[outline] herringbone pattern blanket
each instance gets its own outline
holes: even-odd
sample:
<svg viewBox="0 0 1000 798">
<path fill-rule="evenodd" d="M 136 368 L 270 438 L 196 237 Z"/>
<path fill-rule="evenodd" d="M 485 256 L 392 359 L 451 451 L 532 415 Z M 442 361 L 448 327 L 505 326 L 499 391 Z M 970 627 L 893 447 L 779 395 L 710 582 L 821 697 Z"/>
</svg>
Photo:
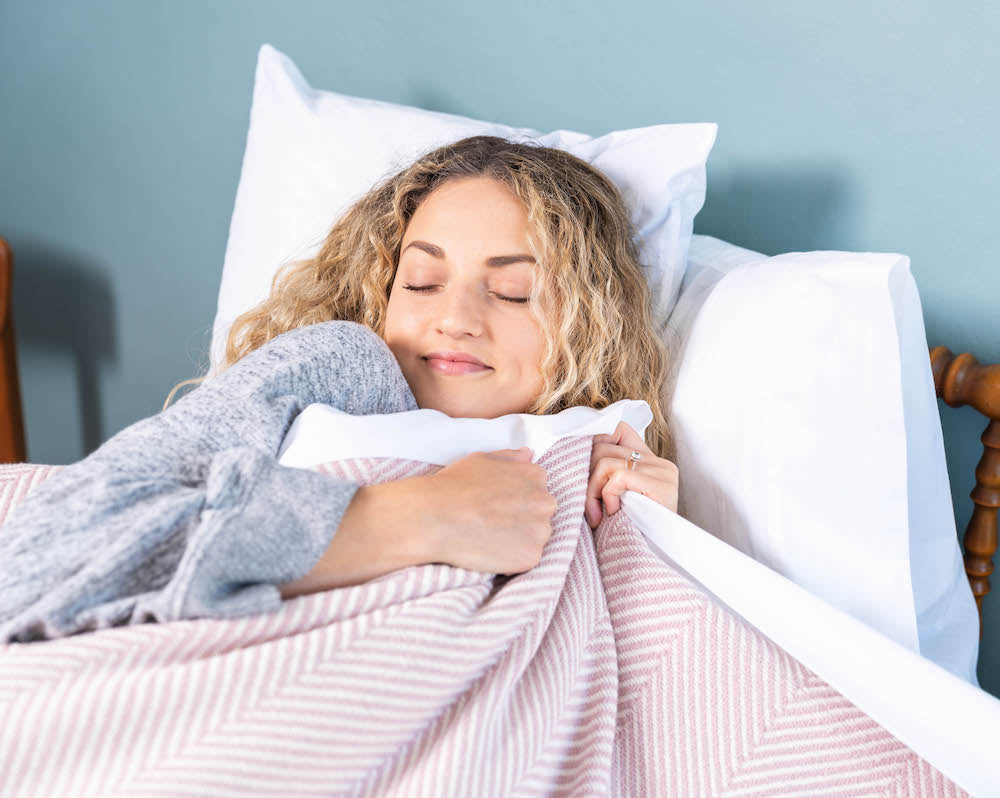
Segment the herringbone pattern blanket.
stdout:
<svg viewBox="0 0 1000 798">
<path fill-rule="evenodd" d="M 622 510 L 592 532 L 582 516 L 591 447 L 591 436 L 565 437 L 541 459 L 558 504 L 551 537 L 538 567 L 509 579 L 438 564 L 407 568 L 359 585 L 288 600 L 276 614 L 118 627 L 51 641 L 0 647 L 0 776 L 3 796 L 312 795 L 473 796 L 525 795 L 718 796 L 828 795 L 949 796 L 966 794 L 836 691 L 677 569 L 655 556 Z M 440 466 L 381 457 L 329 463 L 318 469 L 368 485 L 432 471 Z M 44 478 L 43 467 L 9 469 L 0 478 L 0 513 L 25 493 L 27 481 Z"/>
</svg>

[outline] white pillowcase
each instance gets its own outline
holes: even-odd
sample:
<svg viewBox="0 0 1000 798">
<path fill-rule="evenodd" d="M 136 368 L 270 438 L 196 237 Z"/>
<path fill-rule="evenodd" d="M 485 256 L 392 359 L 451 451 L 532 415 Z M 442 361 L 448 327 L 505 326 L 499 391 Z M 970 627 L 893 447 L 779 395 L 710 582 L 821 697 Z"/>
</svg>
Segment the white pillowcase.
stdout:
<svg viewBox="0 0 1000 798">
<path fill-rule="evenodd" d="M 693 235 L 680 296 L 667 326 L 680 344 L 675 373 L 665 390 L 675 429 L 681 488 L 679 514 L 878 630 L 975 685 L 980 625 L 956 532 L 940 422 L 919 297 L 906 255 L 823 251 L 768 256 L 707 236 Z"/>
<path fill-rule="evenodd" d="M 597 138 L 563 129 L 548 133 L 311 88 L 290 58 L 265 43 L 259 51 L 248 137 L 227 245 L 211 347 L 209 376 L 214 376 L 223 357 L 226 337 L 233 320 L 268 296 L 274 273 L 287 261 L 311 256 L 317 251 L 330 227 L 353 203 L 380 180 L 407 166 L 421 153 L 470 135 L 493 135 L 521 140 L 527 137 L 574 154 L 607 174 L 622 191 L 641 237 L 640 257 L 651 289 L 657 318 L 664 322 L 678 295 L 695 216 L 704 203 L 706 184 L 705 163 L 718 131 L 715 123 L 667 124 L 616 131 Z"/>
<path fill-rule="evenodd" d="M 574 406 L 550 415 L 509 414 L 487 419 L 449 416 L 441 411 L 428 408 L 385 414 L 354 415 L 322 403 L 308 404 L 295 418 L 284 437 L 277 456 L 279 464 L 291 467 L 308 468 L 337 459 L 373 457 L 394 457 L 446 465 L 474 452 L 531 447 L 533 463 L 537 463 L 555 443 L 567 436 L 610 434 L 622 420 L 642 435 L 652 420 L 652 411 L 645 400 L 622 399 L 599 410 L 585 406 Z"/>
</svg>

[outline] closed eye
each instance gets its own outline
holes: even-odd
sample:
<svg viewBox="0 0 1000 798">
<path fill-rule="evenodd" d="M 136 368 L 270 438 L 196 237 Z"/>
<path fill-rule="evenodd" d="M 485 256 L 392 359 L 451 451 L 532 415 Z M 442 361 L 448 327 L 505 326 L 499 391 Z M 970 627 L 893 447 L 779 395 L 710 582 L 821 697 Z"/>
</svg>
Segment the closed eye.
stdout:
<svg viewBox="0 0 1000 798">
<path fill-rule="evenodd" d="M 530 297 L 524 297 L 520 298 L 516 297 L 509 297 L 499 294 L 493 294 L 500 299 L 509 302 L 519 304 L 523 304 L 529 301 Z M 430 290 L 438 286 L 416 286 L 404 285 L 405 289 L 416 292 L 422 292 Z"/>
</svg>

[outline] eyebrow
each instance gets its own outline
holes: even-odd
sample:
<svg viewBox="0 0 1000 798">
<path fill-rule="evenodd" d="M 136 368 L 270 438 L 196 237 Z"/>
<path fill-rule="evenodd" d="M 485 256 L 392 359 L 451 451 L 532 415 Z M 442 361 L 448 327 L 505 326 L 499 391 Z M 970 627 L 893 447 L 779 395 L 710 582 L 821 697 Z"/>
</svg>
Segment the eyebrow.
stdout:
<svg viewBox="0 0 1000 798">
<path fill-rule="evenodd" d="M 488 267 L 500 267 L 519 262 L 536 263 L 536 259 L 530 254 L 514 254 L 512 255 L 500 255 L 487 258 L 485 262 Z M 411 247 L 415 247 L 437 258 L 445 258 L 445 251 L 439 246 L 420 240 L 413 240 L 400 252 L 400 257 L 405 251 Z"/>
</svg>

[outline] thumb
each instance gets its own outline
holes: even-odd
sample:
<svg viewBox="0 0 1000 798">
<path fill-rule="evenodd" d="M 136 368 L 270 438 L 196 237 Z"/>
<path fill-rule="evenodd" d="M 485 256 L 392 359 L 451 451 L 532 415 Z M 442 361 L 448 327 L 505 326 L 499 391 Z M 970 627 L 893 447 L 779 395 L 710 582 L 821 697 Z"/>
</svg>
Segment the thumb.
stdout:
<svg viewBox="0 0 1000 798">
<path fill-rule="evenodd" d="M 517 449 L 502 449 L 487 453 L 499 459 L 521 462 L 529 462 L 533 453 L 530 447 L 524 446 Z"/>
</svg>

